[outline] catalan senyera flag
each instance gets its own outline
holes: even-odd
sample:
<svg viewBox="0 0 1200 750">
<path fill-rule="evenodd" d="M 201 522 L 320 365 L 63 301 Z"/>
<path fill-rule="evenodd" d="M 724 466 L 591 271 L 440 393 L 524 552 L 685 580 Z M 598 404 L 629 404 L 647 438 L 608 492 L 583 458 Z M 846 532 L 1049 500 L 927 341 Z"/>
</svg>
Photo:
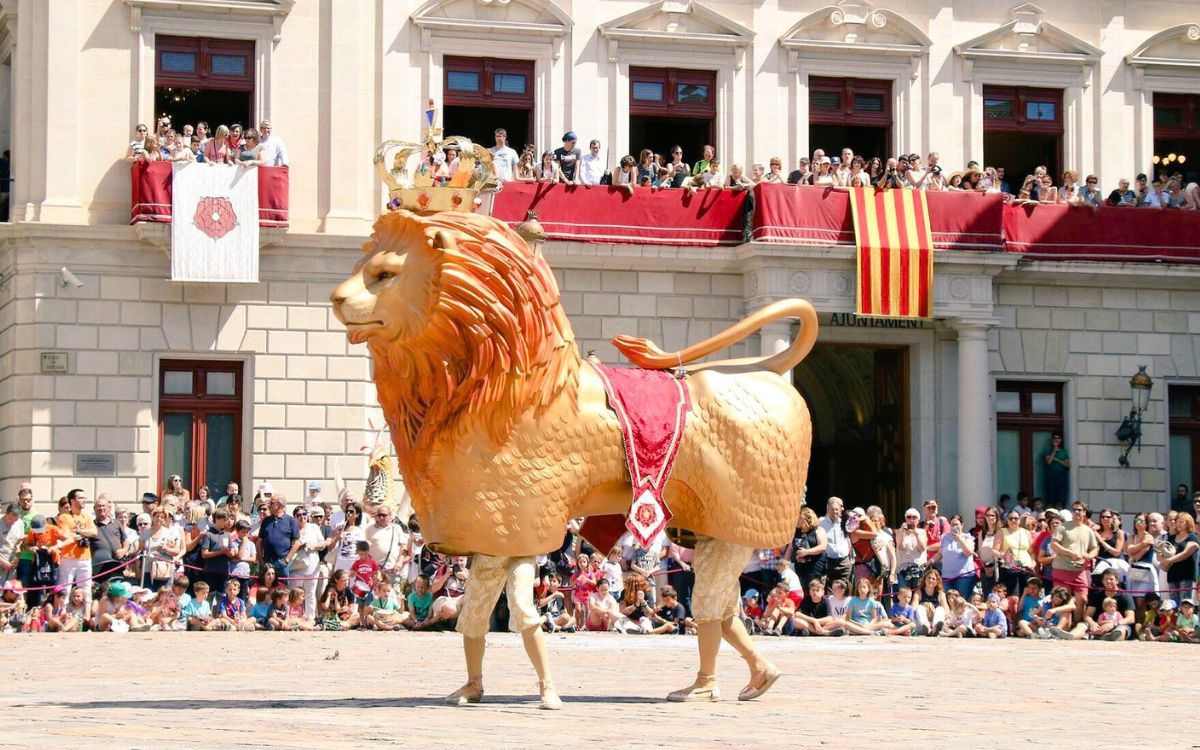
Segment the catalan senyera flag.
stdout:
<svg viewBox="0 0 1200 750">
<path fill-rule="evenodd" d="M 933 247 L 928 208 L 923 191 L 908 189 L 851 188 L 850 201 L 856 236 L 858 272 L 857 316 L 924 319 L 932 317 L 933 277 Z"/>
</svg>

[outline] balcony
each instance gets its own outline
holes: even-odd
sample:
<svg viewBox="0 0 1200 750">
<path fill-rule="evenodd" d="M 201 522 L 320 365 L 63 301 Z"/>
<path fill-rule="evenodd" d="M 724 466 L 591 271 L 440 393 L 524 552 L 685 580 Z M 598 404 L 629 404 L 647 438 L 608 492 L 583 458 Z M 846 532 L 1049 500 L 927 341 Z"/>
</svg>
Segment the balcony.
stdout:
<svg viewBox="0 0 1200 750">
<path fill-rule="evenodd" d="M 1158 209 L 1005 204 L 997 194 L 944 192 L 927 194 L 935 248 L 945 251 L 1011 252 L 1032 260 L 1055 261 L 1159 262 L 1200 265 L 1200 212 Z M 635 188 L 632 195 L 623 189 L 509 182 L 495 197 L 493 215 L 513 225 L 524 220 L 527 210 L 534 209 L 549 239 L 583 243 L 667 245 L 702 247 L 742 245 L 748 194 L 729 190 L 696 192 Z M 766 184 L 753 189 L 754 211 L 749 228 L 753 243 L 821 247 L 854 246 L 854 233 L 847 192 L 831 188 Z"/>
<path fill-rule="evenodd" d="M 131 167 L 131 213 L 130 224 L 136 227 L 139 237 L 162 249 L 170 251 L 170 226 L 172 219 L 172 188 L 173 162 L 136 162 Z M 288 226 L 289 171 L 287 166 L 277 167 L 259 166 L 258 171 L 258 207 L 261 247 L 281 242 Z"/>
</svg>

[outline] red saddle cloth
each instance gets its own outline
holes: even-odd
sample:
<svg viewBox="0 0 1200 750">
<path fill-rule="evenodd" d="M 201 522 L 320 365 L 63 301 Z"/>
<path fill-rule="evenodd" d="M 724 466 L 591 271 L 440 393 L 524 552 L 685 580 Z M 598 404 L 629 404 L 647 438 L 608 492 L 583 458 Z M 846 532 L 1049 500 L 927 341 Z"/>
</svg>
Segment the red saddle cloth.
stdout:
<svg viewBox="0 0 1200 750">
<path fill-rule="evenodd" d="M 690 405 L 690 395 L 685 381 L 668 371 L 643 369 L 634 367 L 612 367 L 590 363 L 599 375 L 606 390 L 608 405 L 617 417 L 632 485 L 632 506 L 623 523 L 620 516 L 589 517 L 580 533 L 598 549 L 607 553 L 627 528 L 643 547 L 648 547 L 653 539 L 665 528 L 672 516 L 663 494 L 677 455 Z"/>
</svg>

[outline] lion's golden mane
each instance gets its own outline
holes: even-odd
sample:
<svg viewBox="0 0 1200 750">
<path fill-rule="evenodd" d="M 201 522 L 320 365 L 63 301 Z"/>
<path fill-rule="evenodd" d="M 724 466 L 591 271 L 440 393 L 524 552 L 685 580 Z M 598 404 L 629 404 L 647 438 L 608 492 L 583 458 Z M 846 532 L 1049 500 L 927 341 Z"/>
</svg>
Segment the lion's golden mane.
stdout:
<svg viewBox="0 0 1200 750">
<path fill-rule="evenodd" d="M 515 419 L 532 408 L 537 413 L 566 390 L 577 387 L 579 356 L 570 325 L 561 307 L 558 286 L 546 261 L 510 228 L 472 214 L 443 212 L 427 218 L 401 211 L 381 217 L 364 252 L 434 252 L 436 265 L 425 300 L 404 300 L 400 303 L 425 312 L 427 325 L 413 335 L 397 341 L 371 340 L 368 345 L 376 363 L 374 378 L 385 415 L 402 421 L 389 427 L 407 474 L 432 442 L 447 429 L 462 427 L 471 416 L 480 419 L 497 445 L 503 442 Z M 435 237 L 453 239 L 448 246 L 438 248 Z"/>
</svg>

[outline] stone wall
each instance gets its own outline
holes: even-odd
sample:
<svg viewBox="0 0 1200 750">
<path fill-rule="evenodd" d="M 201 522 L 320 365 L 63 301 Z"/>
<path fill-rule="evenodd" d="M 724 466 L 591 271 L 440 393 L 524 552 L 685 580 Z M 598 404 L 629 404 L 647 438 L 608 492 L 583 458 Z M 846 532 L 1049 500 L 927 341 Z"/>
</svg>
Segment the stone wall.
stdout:
<svg viewBox="0 0 1200 750">
<path fill-rule="evenodd" d="M 1166 397 L 1171 383 L 1200 383 L 1200 350 L 1196 345 L 1200 327 L 1200 291 L 1172 283 L 1169 278 L 1158 279 L 1147 269 L 1141 278 L 1122 276 L 1072 278 L 1031 271 L 1007 274 L 998 281 L 996 313 L 1001 322 L 990 334 L 991 368 L 996 381 L 1049 378 L 1065 382 L 1066 438 L 1073 460 L 1073 486 L 1078 498 L 1095 507 L 1109 506 L 1127 513 L 1162 508 L 1168 500 L 1168 435 Z M 1142 448 L 1129 454 L 1130 468 L 1118 466 L 1119 446 L 1113 434 L 1131 407 L 1129 379 L 1144 364 L 1155 382 L 1144 418 Z M 1167 288 L 1144 288 L 1147 281 Z"/>
<path fill-rule="evenodd" d="M 0 264 L 16 273 L 0 292 L 0 497 L 13 496 L 20 481 L 32 480 L 39 500 L 57 497 L 78 486 L 90 493 L 109 492 L 120 502 L 129 502 L 145 491 L 156 491 L 159 479 L 158 364 L 165 358 L 235 360 L 245 362 L 242 482 L 271 481 L 279 491 L 297 498 L 309 478 L 330 482 L 337 468 L 355 484 L 365 477 L 366 461 L 360 449 L 374 440 L 371 428 L 383 426 L 364 345 L 351 346 L 329 306 L 329 294 L 357 260 L 359 239 L 307 235 L 261 251 L 261 284 L 187 284 L 170 282 L 166 254 L 131 237 L 132 229 L 87 230 L 90 239 L 35 237 L 6 245 Z M 650 337 L 668 349 L 682 348 L 732 324 L 743 314 L 740 274 L 634 271 L 569 268 L 555 271 L 582 353 L 594 348 L 605 362 L 620 361 L 608 340 L 621 332 Z M 80 477 L 75 474 L 76 453 L 116 453 L 116 476 Z M 42 374 L 40 358 L 45 351 L 67 352 L 69 365 L 66 374 Z M 57 270 L 66 264 L 84 285 L 61 287 Z M 731 358 L 755 351 L 753 338 L 723 353 Z"/>
</svg>

